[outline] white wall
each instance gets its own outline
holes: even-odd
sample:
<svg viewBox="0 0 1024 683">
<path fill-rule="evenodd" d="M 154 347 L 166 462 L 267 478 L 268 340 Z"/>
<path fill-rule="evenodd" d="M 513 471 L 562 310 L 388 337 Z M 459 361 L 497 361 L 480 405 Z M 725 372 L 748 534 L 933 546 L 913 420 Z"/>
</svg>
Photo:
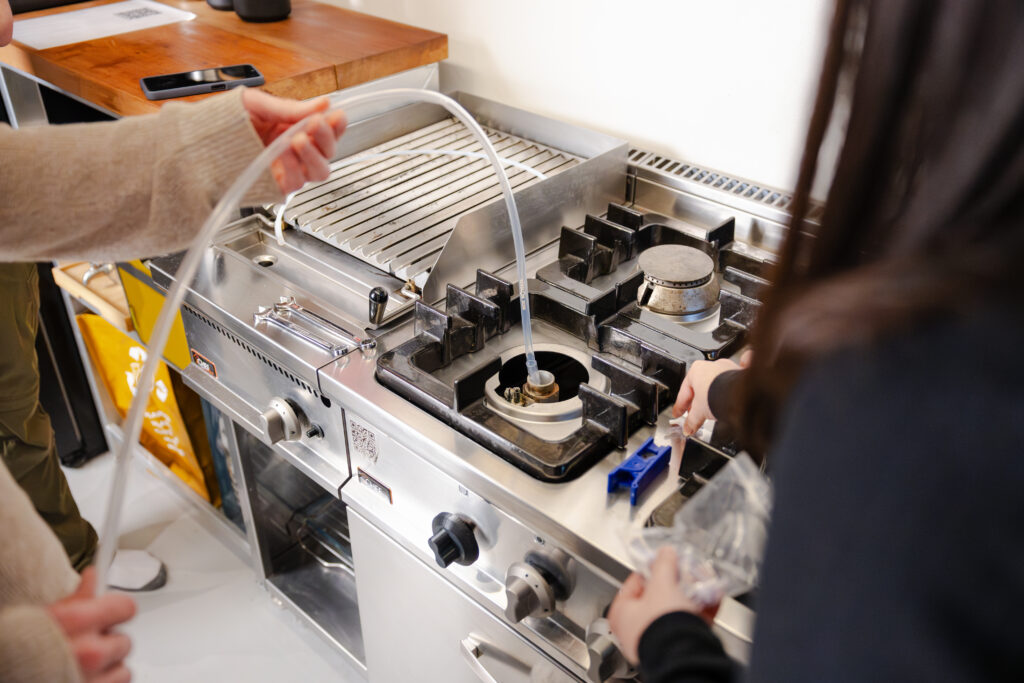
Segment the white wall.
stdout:
<svg viewBox="0 0 1024 683">
<path fill-rule="evenodd" d="M 458 89 L 620 136 L 637 146 L 787 189 L 792 187 L 818 73 L 831 0 L 416 0 L 324 0 L 342 6 L 449 34 L 449 59 L 441 66 L 442 89 Z"/>
</svg>

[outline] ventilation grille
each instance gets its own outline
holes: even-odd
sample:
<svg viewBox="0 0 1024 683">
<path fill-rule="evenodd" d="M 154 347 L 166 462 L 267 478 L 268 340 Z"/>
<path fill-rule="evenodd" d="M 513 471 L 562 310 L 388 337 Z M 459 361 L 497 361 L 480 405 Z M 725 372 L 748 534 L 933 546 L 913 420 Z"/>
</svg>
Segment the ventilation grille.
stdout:
<svg viewBox="0 0 1024 683">
<path fill-rule="evenodd" d="M 705 185 L 747 200 L 755 201 L 779 210 L 787 210 L 792 201 L 792 195 L 788 193 L 741 179 L 732 177 L 722 173 L 641 150 L 631 149 L 629 153 L 629 162 L 638 167 L 650 168 L 662 173 Z"/>
<path fill-rule="evenodd" d="M 186 305 L 182 305 L 181 309 L 183 313 L 188 315 L 205 324 L 263 363 L 270 368 L 274 370 L 297 386 L 319 398 L 319 393 L 305 382 L 277 364 L 258 350 L 227 330 L 219 324 Z"/>
</svg>

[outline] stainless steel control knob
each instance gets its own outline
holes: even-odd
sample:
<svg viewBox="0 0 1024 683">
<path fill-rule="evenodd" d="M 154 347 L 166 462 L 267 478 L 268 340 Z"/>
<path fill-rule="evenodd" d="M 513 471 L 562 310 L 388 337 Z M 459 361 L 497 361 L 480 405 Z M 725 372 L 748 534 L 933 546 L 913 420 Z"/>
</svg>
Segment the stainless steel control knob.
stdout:
<svg viewBox="0 0 1024 683">
<path fill-rule="evenodd" d="M 518 622 L 527 616 L 542 617 L 550 615 L 553 611 L 555 606 L 555 599 L 554 592 L 548 582 L 534 566 L 524 562 L 517 562 L 509 568 L 506 578 L 506 617 L 513 622 Z"/>
<path fill-rule="evenodd" d="M 610 628 L 606 619 L 600 617 L 590 624 L 587 629 L 586 639 L 589 657 L 588 670 L 588 679 L 594 683 L 603 683 L 611 679 L 628 678 L 634 675 L 635 671 L 618 648 L 611 634 Z"/>
<path fill-rule="evenodd" d="M 300 437 L 302 425 L 299 411 L 288 401 L 280 397 L 276 397 L 271 400 L 268 408 L 260 416 L 261 427 L 269 442 L 273 444 L 282 441 L 290 441 Z"/>
<path fill-rule="evenodd" d="M 565 553 L 556 549 L 534 550 L 527 554 L 525 561 L 515 563 L 509 567 L 506 576 L 506 617 L 514 623 L 518 622 L 527 617 L 546 617 L 553 613 L 557 601 L 567 599 L 575 587 L 575 570 L 574 561 Z"/>
</svg>

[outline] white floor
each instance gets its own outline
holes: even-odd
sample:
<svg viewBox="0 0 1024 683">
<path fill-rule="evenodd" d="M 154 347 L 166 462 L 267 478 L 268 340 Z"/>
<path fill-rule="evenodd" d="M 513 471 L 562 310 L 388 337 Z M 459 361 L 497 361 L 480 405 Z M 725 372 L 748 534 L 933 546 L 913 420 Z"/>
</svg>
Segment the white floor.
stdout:
<svg viewBox="0 0 1024 683">
<path fill-rule="evenodd" d="M 257 582 L 247 562 L 230 550 L 218 536 L 224 532 L 137 461 L 133 464 L 123 517 L 120 548 L 146 549 L 164 561 L 168 568 L 168 584 L 158 591 L 135 595 L 139 608 L 138 616 L 123 629 L 133 639 L 133 651 L 128 661 L 135 680 L 143 683 L 225 681 L 269 682 L 274 681 L 325 681 L 362 682 L 362 676 L 325 646 L 312 631 L 277 604 Z M 65 469 L 69 484 L 85 518 L 98 529 L 105 511 L 105 498 L 114 460 L 110 454 L 94 459 L 79 469 Z"/>
</svg>

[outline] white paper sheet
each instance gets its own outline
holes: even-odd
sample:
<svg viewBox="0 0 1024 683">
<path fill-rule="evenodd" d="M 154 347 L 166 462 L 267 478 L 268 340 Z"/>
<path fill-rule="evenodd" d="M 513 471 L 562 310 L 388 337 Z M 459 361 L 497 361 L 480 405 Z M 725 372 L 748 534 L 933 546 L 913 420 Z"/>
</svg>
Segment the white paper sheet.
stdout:
<svg viewBox="0 0 1024 683">
<path fill-rule="evenodd" d="M 149 0 L 127 0 L 121 2 L 90 8 L 54 14 L 49 16 L 17 20 L 14 23 L 13 39 L 35 49 L 45 49 L 193 19 L 195 14 Z"/>
</svg>

